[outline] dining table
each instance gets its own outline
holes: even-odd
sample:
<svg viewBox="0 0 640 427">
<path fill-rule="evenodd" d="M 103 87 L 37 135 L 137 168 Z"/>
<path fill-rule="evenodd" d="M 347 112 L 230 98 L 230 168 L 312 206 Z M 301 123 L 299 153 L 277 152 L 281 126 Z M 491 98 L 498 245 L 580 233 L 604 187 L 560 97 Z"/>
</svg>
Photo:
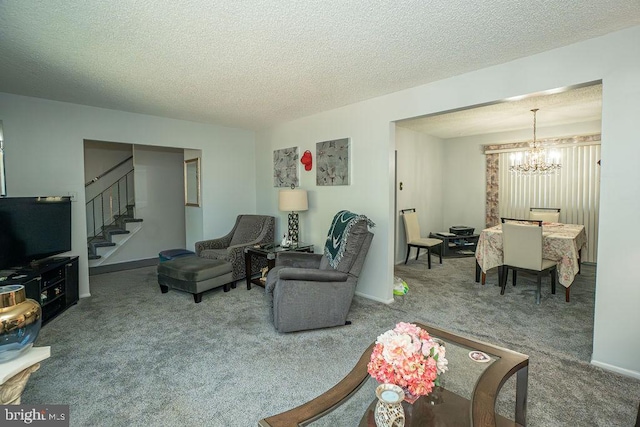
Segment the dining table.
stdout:
<svg viewBox="0 0 640 427">
<path fill-rule="evenodd" d="M 565 288 L 566 302 L 569 302 L 569 289 L 576 275 L 580 273 L 581 253 L 582 249 L 587 246 L 587 237 L 584 225 L 542 222 L 543 234 L 543 258 L 557 261 L 558 280 Z M 481 231 L 475 253 L 476 261 L 476 282 L 482 281 L 485 285 L 486 272 L 493 268 L 503 266 L 503 254 L 502 223 Z"/>
</svg>

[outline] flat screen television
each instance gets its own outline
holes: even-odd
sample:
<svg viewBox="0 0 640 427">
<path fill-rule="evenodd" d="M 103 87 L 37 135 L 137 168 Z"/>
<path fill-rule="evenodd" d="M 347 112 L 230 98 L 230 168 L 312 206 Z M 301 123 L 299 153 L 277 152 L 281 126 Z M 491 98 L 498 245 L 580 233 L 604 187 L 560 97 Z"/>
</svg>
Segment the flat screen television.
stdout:
<svg viewBox="0 0 640 427">
<path fill-rule="evenodd" d="M 6 197 L 0 199 L 0 270 L 29 267 L 43 261 L 52 256 L 71 250 L 71 202 L 69 197 Z"/>
</svg>

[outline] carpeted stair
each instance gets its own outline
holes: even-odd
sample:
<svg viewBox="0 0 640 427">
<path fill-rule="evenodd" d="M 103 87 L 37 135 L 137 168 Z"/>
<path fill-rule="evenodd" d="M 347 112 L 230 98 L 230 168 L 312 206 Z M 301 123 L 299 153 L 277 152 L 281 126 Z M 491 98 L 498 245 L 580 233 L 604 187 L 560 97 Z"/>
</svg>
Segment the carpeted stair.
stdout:
<svg viewBox="0 0 640 427">
<path fill-rule="evenodd" d="M 114 220 L 111 224 L 103 226 L 100 234 L 96 236 L 88 238 L 87 246 L 88 248 L 88 260 L 96 260 L 102 258 L 96 251 L 101 247 L 112 247 L 117 245 L 113 241 L 112 236 L 116 235 L 129 234 L 130 232 L 127 228 L 128 223 L 142 222 L 142 218 L 135 218 L 134 211 L 134 205 L 127 205 L 125 213 L 114 216 Z"/>
</svg>

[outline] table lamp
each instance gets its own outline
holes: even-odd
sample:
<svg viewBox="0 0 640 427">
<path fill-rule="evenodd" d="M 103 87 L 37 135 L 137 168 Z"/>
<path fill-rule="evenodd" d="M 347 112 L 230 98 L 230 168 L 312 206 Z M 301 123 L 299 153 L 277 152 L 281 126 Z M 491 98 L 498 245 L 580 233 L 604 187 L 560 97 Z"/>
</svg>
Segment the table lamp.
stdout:
<svg viewBox="0 0 640 427">
<path fill-rule="evenodd" d="M 308 210 L 308 205 L 307 190 L 297 189 L 296 190 L 293 184 L 290 189 L 284 190 L 280 190 L 279 195 L 279 211 L 289 211 L 288 220 L 288 239 L 294 247 L 298 244 L 299 232 L 299 224 L 298 211 L 304 211 Z"/>
</svg>

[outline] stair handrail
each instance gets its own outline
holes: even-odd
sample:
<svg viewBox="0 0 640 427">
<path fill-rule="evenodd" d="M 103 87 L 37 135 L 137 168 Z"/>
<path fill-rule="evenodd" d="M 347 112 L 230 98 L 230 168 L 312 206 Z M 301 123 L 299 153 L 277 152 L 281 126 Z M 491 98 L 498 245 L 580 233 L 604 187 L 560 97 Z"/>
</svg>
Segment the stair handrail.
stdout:
<svg viewBox="0 0 640 427">
<path fill-rule="evenodd" d="M 125 159 L 119 163 L 109 169 L 96 177 L 95 177 L 86 183 L 85 184 L 85 188 L 101 179 L 102 178 L 117 168 L 133 158 L 133 155 Z"/>
<path fill-rule="evenodd" d="M 96 211 L 95 206 L 95 202 L 99 197 L 102 201 L 104 193 L 110 192 L 114 186 L 117 186 L 117 194 L 118 192 L 117 201 L 118 205 L 117 210 L 117 215 L 121 215 L 125 212 L 127 208 L 126 206 L 129 202 L 128 180 L 128 176 L 134 172 L 133 167 L 106 189 L 85 204 L 87 210 L 91 204 L 93 224 L 91 235 L 88 234 L 89 241 L 97 237 L 96 230 L 98 229 L 102 230 L 106 227 L 114 223 L 115 219 L 111 221 L 107 224 L 105 221 L 104 212 L 104 205 L 101 205 L 101 218 L 100 227 L 96 228 L 96 224 L 97 222 L 95 216 Z M 120 204 L 120 183 L 124 178 L 125 204 L 125 211 Z M 87 216 L 87 223 L 89 220 L 89 216 Z"/>
</svg>

